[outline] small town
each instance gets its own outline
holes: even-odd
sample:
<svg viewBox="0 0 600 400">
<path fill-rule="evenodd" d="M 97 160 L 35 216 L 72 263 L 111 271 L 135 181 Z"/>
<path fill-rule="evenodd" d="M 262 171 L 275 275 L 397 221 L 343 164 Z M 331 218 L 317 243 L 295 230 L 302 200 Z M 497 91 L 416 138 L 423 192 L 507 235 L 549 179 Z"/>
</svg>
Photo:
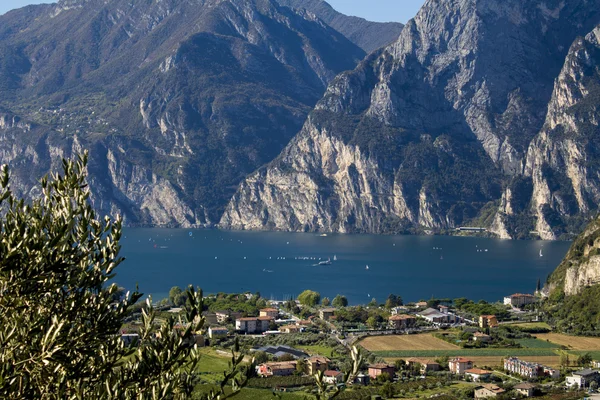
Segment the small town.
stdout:
<svg viewBox="0 0 600 400">
<path fill-rule="evenodd" d="M 205 299 L 204 328 L 195 334 L 195 344 L 202 349 L 207 364 L 201 366 L 201 381 L 209 385 L 218 382 L 219 366 L 226 365 L 230 347 L 238 340 L 248 366 L 253 362 L 254 376 L 240 396 L 251 391 L 265 395 L 276 392 L 283 399 L 309 398 L 317 379 L 331 393 L 338 391 L 341 399 L 429 398 L 446 399 L 503 399 L 526 398 L 551 399 L 594 399 L 600 382 L 600 338 L 580 338 L 554 333 L 549 325 L 542 321 L 536 304 L 540 299 L 539 294 L 511 294 L 496 303 L 475 302 L 465 299 L 433 299 L 404 304 L 400 296 L 390 295 L 382 305 L 374 301 L 367 305 L 349 306 L 344 296 L 321 299 L 318 293 L 308 290 L 296 298 L 285 301 L 266 300 L 256 293 L 208 295 Z M 184 300 L 181 289 L 173 287 L 169 297 L 157 305 L 165 316 L 177 315 Z M 122 339 L 128 346 L 138 341 L 134 320 L 124 325 Z M 352 372 L 353 348 L 361 357 L 356 370 Z"/>
</svg>

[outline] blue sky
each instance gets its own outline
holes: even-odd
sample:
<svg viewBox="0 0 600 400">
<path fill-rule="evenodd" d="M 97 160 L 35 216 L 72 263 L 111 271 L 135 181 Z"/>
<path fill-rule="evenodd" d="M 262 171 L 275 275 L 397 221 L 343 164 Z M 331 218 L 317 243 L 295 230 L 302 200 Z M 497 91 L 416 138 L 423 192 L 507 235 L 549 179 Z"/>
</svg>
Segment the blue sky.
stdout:
<svg viewBox="0 0 600 400">
<path fill-rule="evenodd" d="M 413 17 L 424 2 L 424 0 L 327 0 L 333 7 L 344 14 L 359 16 L 374 21 L 395 21 L 404 23 L 409 19 Z M 29 4 L 50 3 L 55 1 L 49 0 L 0 0 L 0 15 L 12 9 L 22 7 Z"/>
</svg>

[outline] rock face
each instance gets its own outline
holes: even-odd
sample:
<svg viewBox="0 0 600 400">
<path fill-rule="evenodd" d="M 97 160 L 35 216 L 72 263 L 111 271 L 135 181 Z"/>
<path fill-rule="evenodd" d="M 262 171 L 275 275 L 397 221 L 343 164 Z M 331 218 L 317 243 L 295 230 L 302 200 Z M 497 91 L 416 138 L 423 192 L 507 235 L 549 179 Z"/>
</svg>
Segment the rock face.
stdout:
<svg viewBox="0 0 600 400">
<path fill-rule="evenodd" d="M 600 282 L 600 219 L 596 219 L 588 225 L 580 236 L 574 241 L 565 258 L 559 266 L 549 278 L 544 290 L 547 295 L 556 290 L 562 291 L 567 295 L 574 295 L 580 292 L 584 287 L 599 284 Z"/>
<path fill-rule="evenodd" d="M 60 0 L 58 4 L 33 6 L 10 12 L 0 18 L 0 142 L 1 162 L 16 168 L 34 163 L 37 167 L 18 172 L 19 182 L 25 192 L 57 162 L 56 157 L 72 154 L 75 143 L 91 151 L 90 178 L 95 206 L 102 212 L 123 212 L 127 224 L 210 225 L 219 220 L 225 206 L 244 177 L 275 157 L 298 131 L 329 83 L 339 72 L 353 68 L 365 55 L 364 51 L 310 13 L 290 9 L 270 0 Z"/>
<path fill-rule="evenodd" d="M 585 217 L 596 214 L 600 203 L 600 171 L 598 162 L 600 154 L 600 25 L 584 37 L 577 38 L 571 47 L 563 68 L 555 84 L 544 127 L 529 146 L 525 174 L 532 179 L 533 187 L 531 206 L 537 220 L 536 229 L 545 239 L 554 239 L 563 232 L 577 232 Z"/>
<path fill-rule="evenodd" d="M 282 5 L 302 10 L 306 10 L 314 14 L 319 18 L 345 36 L 368 53 L 394 42 L 398 37 L 404 25 L 396 22 L 381 23 L 368 21 L 362 18 L 344 15 L 338 12 L 329 5 L 326 1 L 320 0 L 276 0 Z"/>
<path fill-rule="evenodd" d="M 578 35 L 586 35 L 600 19 L 600 1 L 544 1 L 443 0 L 427 2 L 416 17 L 407 24 L 396 42 L 370 55 L 354 71 L 342 74 L 333 81 L 300 132 L 275 161 L 250 176 L 239 188 L 221 220 L 221 226 L 239 229 L 274 229 L 304 231 L 373 232 L 392 232 L 423 229 L 442 230 L 468 224 L 489 227 L 504 237 L 513 237 L 528 224 L 537 205 L 530 194 L 542 190 L 531 178 L 539 168 L 532 163 L 532 150 L 546 122 L 555 78 L 560 74 L 571 45 Z"/>
</svg>

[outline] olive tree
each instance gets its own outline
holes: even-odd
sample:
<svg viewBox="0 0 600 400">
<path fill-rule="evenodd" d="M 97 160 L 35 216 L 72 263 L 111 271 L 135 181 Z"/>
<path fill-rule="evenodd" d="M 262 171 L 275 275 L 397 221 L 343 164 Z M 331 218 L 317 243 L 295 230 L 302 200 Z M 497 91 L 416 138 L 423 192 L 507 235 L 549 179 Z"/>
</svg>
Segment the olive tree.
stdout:
<svg viewBox="0 0 600 400">
<path fill-rule="evenodd" d="M 306 306 L 313 307 L 319 304 L 321 297 L 319 293 L 311 290 L 305 290 L 298 296 L 298 300 L 301 304 Z"/>
<path fill-rule="evenodd" d="M 200 355 L 193 341 L 194 335 L 203 325 L 201 291 L 188 288 L 183 316 L 176 320 L 173 316 L 158 324 L 150 299 L 142 312 L 138 345 L 126 347 L 118 334 L 123 322 L 142 295 L 136 291 L 119 297 L 119 286 L 110 282 L 123 258 L 119 257 L 122 220 L 118 217 L 98 219 L 89 202 L 89 192 L 86 182 L 87 153 L 73 161 L 63 160 L 63 175 L 55 174 L 41 179 L 41 196 L 29 202 L 19 199 L 9 188 L 9 169 L 4 165 L 0 171 L 0 398 L 7 399 L 170 399 L 189 398 L 196 382 L 195 371 Z M 246 369 L 241 366 L 242 356 L 233 352 L 230 370 L 224 372 L 223 383 L 206 396 L 213 398 L 225 397 L 225 385 L 234 387 L 229 393 L 237 393 L 247 380 Z"/>
</svg>

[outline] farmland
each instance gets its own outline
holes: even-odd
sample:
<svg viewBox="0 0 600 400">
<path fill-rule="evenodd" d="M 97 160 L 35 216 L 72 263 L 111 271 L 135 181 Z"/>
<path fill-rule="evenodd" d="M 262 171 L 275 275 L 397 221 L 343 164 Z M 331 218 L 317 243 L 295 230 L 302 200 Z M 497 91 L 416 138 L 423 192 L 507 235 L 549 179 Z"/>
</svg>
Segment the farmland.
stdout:
<svg viewBox="0 0 600 400">
<path fill-rule="evenodd" d="M 417 335 L 395 335 L 368 337 L 360 342 L 360 345 L 367 350 L 377 354 L 380 353 L 399 350 L 413 352 L 436 350 L 461 351 L 459 347 L 434 337 L 430 334 L 419 334 Z"/>
<path fill-rule="evenodd" d="M 600 338 L 596 337 L 580 337 L 567 335 L 563 334 L 553 333 L 548 333 L 544 334 L 535 334 L 534 336 L 538 339 L 551 342 L 556 344 L 560 346 L 564 346 L 570 350 L 574 350 L 591 351 L 595 350 L 598 351 L 600 350 Z"/>
</svg>

